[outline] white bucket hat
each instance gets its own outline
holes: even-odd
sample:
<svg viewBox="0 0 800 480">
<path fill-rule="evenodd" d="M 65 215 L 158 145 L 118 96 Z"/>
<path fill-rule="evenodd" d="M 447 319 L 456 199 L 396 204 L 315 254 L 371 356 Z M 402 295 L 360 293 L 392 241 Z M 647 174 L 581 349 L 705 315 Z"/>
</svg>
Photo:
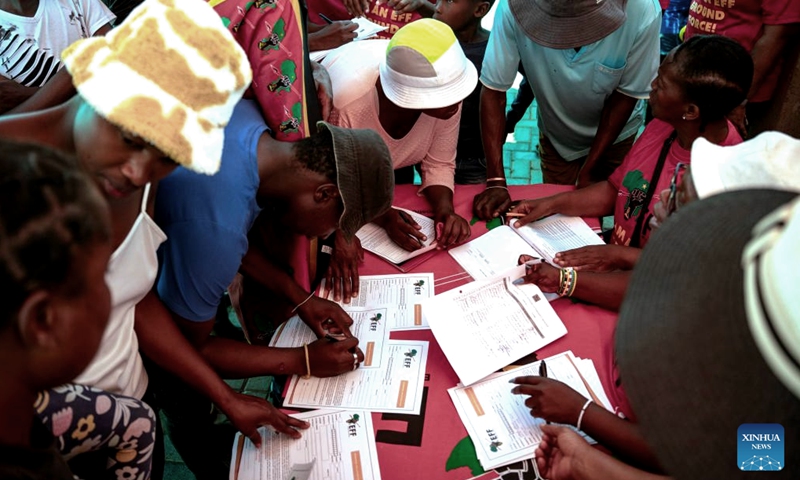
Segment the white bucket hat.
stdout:
<svg viewBox="0 0 800 480">
<path fill-rule="evenodd" d="M 758 188 L 766 188 L 800 192 L 800 140 L 778 132 L 765 132 L 750 140 L 734 146 L 718 146 L 701 137 L 693 143 L 691 153 L 691 164 L 692 178 L 699 198 L 705 198 L 725 191 Z"/>
<path fill-rule="evenodd" d="M 117 126 L 140 136 L 180 164 L 199 173 L 212 174 L 219 169 L 225 128 L 236 104 L 251 81 L 252 73 L 246 54 L 224 27 L 221 19 L 204 0 L 146 0 L 119 26 L 103 37 L 94 37 L 77 41 L 62 53 L 63 62 L 73 78 L 73 83 L 81 96 L 98 114 Z"/>
<path fill-rule="evenodd" d="M 411 109 L 433 109 L 451 106 L 463 100 L 474 90 L 478 80 L 477 70 L 465 55 L 450 27 L 444 23 L 433 19 L 420 19 L 399 29 L 388 43 L 385 59 L 380 63 L 380 78 L 383 91 L 392 102 L 401 107 Z"/>
</svg>

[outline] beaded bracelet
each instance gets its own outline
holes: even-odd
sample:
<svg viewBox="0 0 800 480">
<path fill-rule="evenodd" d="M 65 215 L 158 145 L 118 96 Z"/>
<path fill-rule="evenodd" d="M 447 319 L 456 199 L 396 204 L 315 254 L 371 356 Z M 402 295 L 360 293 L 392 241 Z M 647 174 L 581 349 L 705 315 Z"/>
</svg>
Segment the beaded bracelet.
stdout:
<svg viewBox="0 0 800 480">
<path fill-rule="evenodd" d="M 308 379 L 311 377 L 310 362 L 308 350 L 308 344 L 304 344 L 304 348 L 306 367 L 306 374 L 301 377 L 304 379 Z"/>
<path fill-rule="evenodd" d="M 573 274 L 572 283 L 569 290 L 567 294 L 568 297 L 572 297 L 573 294 L 575 290 L 577 284 L 578 272 L 574 270 L 573 269 Z"/>
</svg>

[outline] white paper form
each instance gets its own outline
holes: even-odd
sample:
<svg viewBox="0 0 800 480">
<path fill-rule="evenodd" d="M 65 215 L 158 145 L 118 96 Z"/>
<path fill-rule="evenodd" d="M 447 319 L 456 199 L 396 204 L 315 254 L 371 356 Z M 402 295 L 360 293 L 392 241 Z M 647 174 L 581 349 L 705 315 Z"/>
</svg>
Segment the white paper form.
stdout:
<svg viewBox="0 0 800 480">
<path fill-rule="evenodd" d="M 474 282 L 436 296 L 423 304 L 423 312 L 437 341 L 462 383 L 469 385 L 554 341 L 567 333 L 566 328 L 538 287 L 527 284 L 524 289 L 515 286 L 509 278 L 490 281 Z"/>
<path fill-rule="evenodd" d="M 355 41 L 369 39 L 375 37 L 379 32 L 387 29 L 388 27 L 377 24 L 364 17 L 357 17 L 350 20 L 358 25 L 355 31 L 356 35 Z M 310 52 L 309 56 L 312 61 L 318 62 L 325 58 L 333 49 L 327 49 Z"/>
<path fill-rule="evenodd" d="M 423 243 L 422 247 L 412 252 L 406 251 L 398 245 L 391 239 L 383 228 L 373 223 L 369 223 L 363 226 L 356 234 L 360 241 L 363 248 L 395 264 L 399 264 L 434 249 L 436 245 L 435 240 L 436 233 L 434 220 L 412 211 L 395 207 L 391 207 L 405 212 L 413 218 L 413 220 L 421 226 L 421 232 L 428 238 Z"/>
<path fill-rule="evenodd" d="M 518 265 L 519 256 L 523 254 L 529 255 L 535 258 L 541 255 L 535 250 L 509 226 L 500 226 L 465 244 L 449 249 L 449 254 L 476 280 L 481 280 L 493 278 L 503 275 L 512 270 Z"/>
<path fill-rule="evenodd" d="M 310 423 L 310 428 L 302 431 L 302 437 L 296 440 L 265 427 L 259 429 L 262 439 L 262 447 L 258 448 L 239 432 L 234 440 L 230 480 L 263 480 L 268 479 L 289 480 L 293 474 L 296 479 L 305 478 L 312 480 L 381 480 L 371 416 L 367 411 L 329 411 L 319 410 L 293 415 Z"/>
<path fill-rule="evenodd" d="M 468 387 L 460 386 L 448 390 L 459 415 L 475 445 L 478 458 L 485 470 L 533 457 L 535 449 L 542 437 L 541 426 L 546 421 L 530 416 L 530 409 L 523 404 L 528 396 L 511 394 L 514 385 L 508 382 L 517 376 L 538 375 L 540 361 L 507 372 L 495 374 Z M 568 385 L 585 397 L 597 399 L 596 392 L 587 390 L 585 383 L 576 367 L 578 361 L 570 351 L 546 359 L 548 373 L 548 377 L 558 380 Z M 606 408 L 611 409 L 609 405 L 600 403 Z"/>
<path fill-rule="evenodd" d="M 517 229 L 517 233 L 533 246 L 546 261 L 551 263 L 556 253 L 589 245 L 604 245 L 603 240 L 579 217 L 573 217 L 556 214 L 537 221 Z"/>
<path fill-rule="evenodd" d="M 434 296 L 434 273 L 414 273 L 410 274 L 360 276 L 359 296 L 353 298 L 349 304 L 338 302 L 346 312 L 355 307 L 370 307 L 387 306 L 388 324 L 390 330 L 406 330 L 425 329 L 429 328 L 423 317 L 421 305 L 424 300 Z M 331 292 L 325 290 L 324 280 L 319 290 L 325 294 L 324 298 L 331 299 Z"/>
<path fill-rule="evenodd" d="M 376 412 L 389 412 L 419 414 L 420 410 L 425 377 L 428 348 L 428 342 L 422 341 L 389 340 L 379 369 L 359 369 L 335 377 L 303 379 L 296 375 L 292 377 L 286 391 L 284 406 L 306 408 L 337 408 L 360 409 Z"/>
<path fill-rule="evenodd" d="M 359 339 L 359 345 L 365 357 L 359 368 L 380 368 L 389 336 L 387 308 L 383 307 L 373 308 L 360 308 L 354 307 L 347 310 L 353 321 L 350 330 L 353 336 Z M 270 340 L 270 347 L 290 348 L 301 347 L 306 344 L 313 342 L 318 339 L 313 331 L 301 320 L 299 316 L 295 315 L 281 325 Z"/>
</svg>

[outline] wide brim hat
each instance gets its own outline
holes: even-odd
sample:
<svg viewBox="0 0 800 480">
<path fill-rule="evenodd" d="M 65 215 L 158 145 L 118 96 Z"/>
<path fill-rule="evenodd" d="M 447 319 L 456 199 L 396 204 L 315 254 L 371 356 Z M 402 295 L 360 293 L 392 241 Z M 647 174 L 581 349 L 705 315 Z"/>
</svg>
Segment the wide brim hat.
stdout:
<svg viewBox="0 0 800 480">
<path fill-rule="evenodd" d="M 740 465 L 737 458 L 738 430 L 742 424 L 781 424 L 785 430 L 786 461 L 781 473 L 771 474 L 769 478 L 800 478 L 799 446 L 796 442 L 800 435 L 800 401 L 775 374 L 756 344 L 747 311 L 745 272 L 743 253 L 754 238 L 754 228 L 761 219 L 796 198 L 794 193 L 772 190 L 747 190 L 725 193 L 692 203 L 676 212 L 651 239 L 636 265 L 620 314 L 616 335 L 616 354 L 622 380 L 643 435 L 668 475 L 676 479 L 726 479 L 751 478 L 745 471 L 760 462 L 767 468 L 769 460 L 755 459 Z M 800 238 L 793 238 L 794 256 L 784 254 L 782 261 L 791 264 L 795 275 L 787 277 L 776 271 L 763 287 L 778 294 L 775 284 L 781 283 L 797 299 Z M 800 306 L 795 299 L 783 299 L 794 303 L 795 317 Z"/>
<path fill-rule="evenodd" d="M 93 37 L 76 41 L 62 53 L 62 59 L 80 96 L 101 116 L 116 126 L 141 137 L 180 164 L 199 173 L 212 174 L 218 170 L 222 154 L 224 131 L 236 104 L 251 81 L 252 73 L 245 53 L 225 28 L 217 13 L 204 0 L 146 0 L 119 26 L 103 37 Z"/>
<path fill-rule="evenodd" d="M 331 132 L 337 173 L 337 183 L 344 209 L 339 221 L 339 226 L 347 237 L 351 237 L 364 225 L 385 212 L 391 207 L 394 190 L 394 171 L 390 153 L 384 141 L 374 130 L 341 128 L 320 120 L 317 124 L 318 133 L 324 130 Z"/>
<path fill-rule="evenodd" d="M 537 43 L 545 47 L 556 49 L 576 48 L 594 43 L 609 35 L 620 27 L 625 22 L 627 0 L 509 0 L 509 8 L 516 21 L 527 36 Z"/>
<path fill-rule="evenodd" d="M 465 55 L 451 28 L 444 23 L 433 19 L 420 19 L 399 29 L 388 43 L 385 58 L 379 66 L 381 86 L 387 98 L 400 107 L 418 110 L 444 108 L 460 102 L 475 90 L 478 80 L 477 70 Z"/>
<path fill-rule="evenodd" d="M 693 143 L 691 151 L 692 162 L 691 166 L 693 182 L 699 197 L 704 198 L 721 192 L 740 189 L 767 188 L 800 192 L 800 140 L 779 132 L 765 132 L 745 142 L 732 146 L 722 146 L 716 145 L 701 137 Z"/>
</svg>

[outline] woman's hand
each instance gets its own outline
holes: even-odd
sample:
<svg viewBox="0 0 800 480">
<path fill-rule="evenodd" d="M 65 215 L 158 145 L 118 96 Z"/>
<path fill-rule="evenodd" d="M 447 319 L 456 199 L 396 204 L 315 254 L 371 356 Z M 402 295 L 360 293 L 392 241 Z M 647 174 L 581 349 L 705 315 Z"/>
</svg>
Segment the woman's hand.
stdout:
<svg viewBox="0 0 800 480">
<path fill-rule="evenodd" d="M 526 273 L 523 278 L 525 283 L 531 283 L 538 286 L 542 292 L 551 293 L 557 292 L 559 288 L 560 274 L 560 269 L 554 267 L 545 263 L 539 263 L 530 266 L 526 266 Z M 517 263 L 521 265 L 530 260 L 534 260 L 534 257 L 527 255 L 520 255 Z"/>
<path fill-rule="evenodd" d="M 512 382 L 518 385 L 511 390 L 513 394 L 530 396 L 524 403 L 531 410 L 531 416 L 544 419 L 550 422 L 572 425 L 576 423 L 586 399 L 580 394 L 567 385 L 559 381 L 539 376 L 525 376 L 515 378 Z"/>
<path fill-rule="evenodd" d="M 259 448 L 261 444 L 261 437 L 257 430 L 261 426 L 268 425 L 273 427 L 276 431 L 287 434 L 293 438 L 301 438 L 301 433 L 296 429 L 306 429 L 310 427 L 308 423 L 289 416 L 279 411 L 270 403 L 264 399 L 248 395 L 233 392 L 224 405 L 219 405 L 220 409 L 226 414 L 234 426 L 248 438 Z"/>
<path fill-rule="evenodd" d="M 308 34 L 308 39 L 309 51 L 315 51 L 332 49 L 353 41 L 357 36 L 356 32 L 358 25 L 354 22 L 347 20 L 343 21 L 335 21 L 322 27 L 318 31 Z"/>
<path fill-rule="evenodd" d="M 552 262 L 563 268 L 572 267 L 576 270 L 583 270 L 593 272 L 607 272 L 617 270 L 629 270 L 633 268 L 638 258 L 641 249 L 619 245 L 592 245 L 557 253 Z"/>
<path fill-rule="evenodd" d="M 468 222 L 462 217 L 451 211 L 446 211 L 436 215 L 434 219 L 437 229 L 437 249 L 445 249 L 451 246 L 462 243 L 470 237 L 470 227 Z"/>
<path fill-rule="evenodd" d="M 524 200 L 520 201 L 511 211 L 512 213 L 524 215 L 523 216 L 511 224 L 516 228 L 518 228 L 553 214 L 556 213 L 549 199 L 551 197 L 547 197 L 542 199 Z"/>
<path fill-rule="evenodd" d="M 348 337 L 352 336 L 349 328 L 353 323 L 352 319 L 338 304 L 316 296 L 311 296 L 297 311 L 298 315 L 312 330 L 318 337 L 322 337 L 327 333 L 333 333 L 342 334 Z"/>
<path fill-rule="evenodd" d="M 427 240 L 427 236 L 420 231 L 422 227 L 414 221 L 412 217 L 403 211 L 393 208 L 391 208 L 385 213 L 373 221 L 386 230 L 389 237 L 398 245 L 402 248 L 408 251 L 414 251 L 425 246 L 421 243 Z"/>
<path fill-rule="evenodd" d="M 364 254 L 360 241 L 356 236 L 348 240 L 341 230 L 336 230 L 333 249 L 329 266 L 326 275 L 326 289 L 333 292 L 334 302 L 343 301 L 350 304 L 351 298 L 358 296 L 360 284 L 358 271 L 359 264 L 363 262 Z"/>
<path fill-rule="evenodd" d="M 339 341 L 331 341 L 325 338 L 318 339 L 308 345 L 309 360 L 311 373 L 314 376 L 323 378 L 334 376 L 351 371 L 355 370 L 360 363 L 364 361 L 364 353 L 357 347 L 358 339 L 354 337 L 350 337 Z"/>
<path fill-rule="evenodd" d="M 542 439 L 535 452 L 535 459 L 541 476 L 549 480 L 572 480 L 578 476 L 577 466 L 581 463 L 585 463 L 588 458 L 593 456 L 593 448 L 586 441 L 573 431 L 565 427 L 549 425 L 542 425 L 542 430 L 544 434 Z"/>
</svg>

